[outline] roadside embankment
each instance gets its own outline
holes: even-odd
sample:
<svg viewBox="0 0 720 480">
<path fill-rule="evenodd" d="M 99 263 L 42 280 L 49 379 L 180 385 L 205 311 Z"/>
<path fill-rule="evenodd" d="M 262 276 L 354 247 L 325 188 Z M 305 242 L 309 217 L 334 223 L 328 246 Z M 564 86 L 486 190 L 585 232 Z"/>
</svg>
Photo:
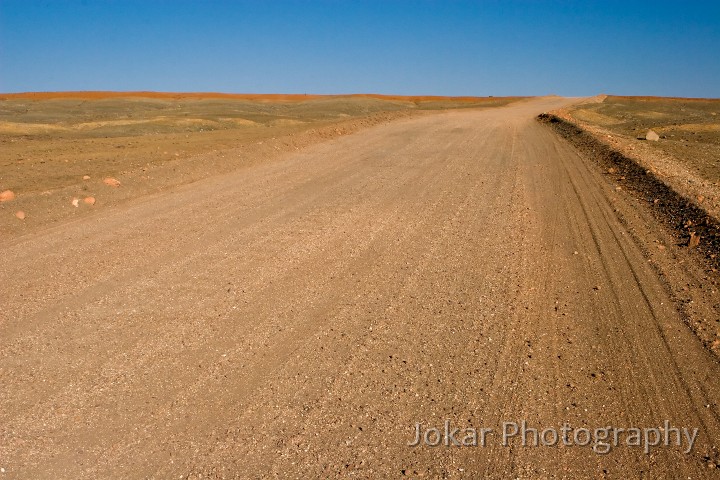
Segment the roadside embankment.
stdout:
<svg viewBox="0 0 720 480">
<path fill-rule="evenodd" d="M 651 166 L 638 157 L 627 156 L 574 123 L 552 114 L 543 113 L 537 119 L 549 125 L 558 133 L 589 158 L 593 159 L 602 168 L 609 177 L 617 182 L 619 187 L 632 193 L 635 197 L 649 205 L 655 217 L 670 228 L 676 236 L 679 244 L 684 244 L 703 253 L 715 268 L 720 268 L 720 259 L 717 255 L 720 251 L 720 222 L 703 207 L 702 203 L 696 200 L 700 194 L 693 199 L 675 189 L 654 172 Z"/>
<path fill-rule="evenodd" d="M 597 165 L 608 182 L 609 189 L 616 193 L 616 214 L 623 222 L 661 278 L 685 323 L 716 356 L 720 356 L 720 273 L 720 220 L 704 207 L 702 194 L 692 192 L 692 182 L 681 192 L 656 170 L 651 161 L 639 155 L 629 155 L 615 148 L 600 136 L 568 120 L 551 113 L 543 113 L 536 118 L 551 128 L 578 150 L 582 157 Z"/>
</svg>

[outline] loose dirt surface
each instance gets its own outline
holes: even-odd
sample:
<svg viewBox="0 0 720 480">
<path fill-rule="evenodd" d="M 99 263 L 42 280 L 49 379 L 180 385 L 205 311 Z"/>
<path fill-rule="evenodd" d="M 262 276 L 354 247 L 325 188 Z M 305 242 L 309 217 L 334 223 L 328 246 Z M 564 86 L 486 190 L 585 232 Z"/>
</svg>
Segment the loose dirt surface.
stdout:
<svg viewBox="0 0 720 480">
<path fill-rule="evenodd" d="M 616 146 L 621 143 L 612 137 L 608 139 L 592 127 L 582 127 L 551 114 L 540 114 L 538 120 L 551 127 L 601 170 L 617 191 L 627 192 L 628 198 L 635 201 L 636 211 L 644 213 L 644 224 L 663 225 L 668 236 L 661 243 L 658 239 L 652 251 L 663 251 L 672 245 L 676 254 L 670 255 L 650 256 L 660 275 L 666 278 L 668 287 L 686 322 L 711 351 L 720 356 L 720 304 L 703 300 L 713 298 L 720 283 L 720 276 L 717 272 L 720 268 L 720 221 L 708 211 L 709 202 L 704 202 L 701 194 L 687 194 L 697 186 L 690 182 L 691 178 L 666 177 L 653 168 L 656 158 L 639 155 L 639 151 L 630 150 L 630 155 L 623 152 Z M 692 255 L 694 260 L 685 262 L 687 256 Z M 679 270 L 673 263 L 684 264 Z"/>
<path fill-rule="evenodd" d="M 94 215 L 8 240 L 1 248 L 0 465 L 6 478 L 401 478 L 714 478 L 718 464 L 720 365 L 686 325 L 656 264 L 680 275 L 693 259 L 671 245 L 659 252 L 668 235 L 598 170 L 534 117 L 567 104 L 568 99 L 544 98 L 495 109 L 454 111 L 398 120 L 101 211 Z M 517 439 L 504 447 L 499 436 L 502 423 L 523 421 L 536 428 L 663 427 L 699 428 L 698 438 L 689 454 L 685 445 L 650 448 L 620 446 L 601 456 L 587 446 L 523 447 Z M 456 428 L 493 428 L 485 447 L 412 446 L 415 424 L 442 429 L 446 419 Z M 716 291 L 698 301 L 718 303 Z"/>
<path fill-rule="evenodd" d="M 394 119 L 445 109 L 486 108 L 508 104 L 520 98 L 464 97 L 400 97 L 373 95 L 332 96 L 280 95 L 184 94 L 145 92 L 52 92 L 0 95 L 0 192 L 10 190 L 17 196 L 13 203 L 0 202 L 0 239 L 31 233 L 53 224 L 90 215 L 101 209 L 197 180 L 243 168 L 284 153 Z M 98 201 L 92 208 L 74 207 L 72 202 L 90 196 Z M 107 189 L 105 178 L 117 179 L 123 188 Z M 15 214 L 20 210 L 27 215 L 19 222 Z"/>
</svg>

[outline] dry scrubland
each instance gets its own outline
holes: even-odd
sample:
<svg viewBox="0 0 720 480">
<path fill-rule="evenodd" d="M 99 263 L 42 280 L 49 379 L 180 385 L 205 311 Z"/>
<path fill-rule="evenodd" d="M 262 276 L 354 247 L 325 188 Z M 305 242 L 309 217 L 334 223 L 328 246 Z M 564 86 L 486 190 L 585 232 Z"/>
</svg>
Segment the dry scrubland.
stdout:
<svg viewBox="0 0 720 480">
<path fill-rule="evenodd" d="M 607 96 L 603 95 L 561 111 L 560 115 L 592 132 L 623 153 L 638 159 L 655 172 L 674 188 L 689 197 L 700 198 L 704 208 L 711 212 L 716 218 L 720 216 L 720 99 L 703 99 Z M 644 140 L 650 129 L 659 135 L 659 141 Z"/>
<path fill-rule="evenodd" d="M 700 99 L 608 96 L 603 98 L 600 102 L 584 103 L 571 109 L 571 113 L 574 118 L 603 127 L 616 134 L 631 138 L 644 137 L 650 128 L 658 133 L 661 139 L 653 147 L 673 155 L 693 169 L 700 175 L 715 183 L 720 185 L 720 99 Z"/>
<path fill-rule="evenodd" d="M 26 233 L 63 220 L 89 214 L 95 210 L 212 175 L 223 173 L 326 139 L 335 137 L 399 117 L 446 109 L 494 107 L 510 103 L 518 98 L 397 97 L 372 95 L 335 96 L 297 95 L 167 94 L 145 92 L 132 93 L 100 92 L 61 93 L 0 94 L 0 192 L 10 190 L 16 198 L 0 203 L 0 236 L 7 237 Z M 116 179 L 121 186 L 115 188 L 103 182 L 107 178 Z"/>
</svg>

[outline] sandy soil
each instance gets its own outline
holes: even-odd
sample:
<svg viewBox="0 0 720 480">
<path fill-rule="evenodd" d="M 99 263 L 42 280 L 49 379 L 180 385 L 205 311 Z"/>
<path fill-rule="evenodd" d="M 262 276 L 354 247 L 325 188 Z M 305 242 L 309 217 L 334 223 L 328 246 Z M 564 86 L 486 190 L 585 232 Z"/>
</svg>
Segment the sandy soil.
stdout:
<svg viewBox="0 0 720 480">
<path fill-rule="evenodd" d="M 114 207 L 88 217 L 8 240 L 1 249 L 0 464 L 7 478 L 468 478 L 714 478 L 718 464 L 720 365 L 686 325 L 655 262 L 680 275 L 694 260 L 672 245 L 661 251 L 655 245 L 668 242 L 668 235 L 598 169 L 533 117 L 569 102 L 550 97 L 496 109 L 446 112 L 394 121 Z M 415 423 L 441 428 L 446 419 L 459 428 L 501 428 L 501 423 L 523 420 L 540 429 L 570 424 L 575 428 L 686 427 L 700 431 L 692 451 L 684 453 L 686 445 L 650 448 L 619 446 L 604 456 L 582 446 L 526 447 L 491 436 L 484 447 L 411 446 Z M 708 294 L 698 301 L 717 302 L 717 294 Z"/>
<path fill-rule="evenodd" d="M 720 357 L 720 303 L 706 300 L 713 298 L 720 285 L 720 220 L 713 215 L 712 206 L 714 198 L 704 202 L 704 196 L 696 190 L 703 184 L 692 180 L 697 177 L 682 177 L 681 173 L 685 171 L 679 161 L 667 156 L 659 163 L 657 153 L 650 146 L 636 149 L 627 142 L 605 134 L 595 126 L 579 125 L 551 114 L 541 114 L 537 119 L 565 139 L 592 163 L 602 171 L 608 183 L 635 203 L 635 210 L 643 214 L 645 224 L 664 227 L 667 237 L 646 252 L 659 275 L 664 278 L 675 302 L 686 323 L 704 343 L 706 347 Z M 663 254 L 671 245 L 675 252 L 670 255 Z M 659 256 L 651 254 L 658 251 L 662 252 Z M 621 219 L 623 214 L 616 212 Z M 670 170 L 674 175 L 667 175 Z"/>
<path fill-rule="evenodd" d="M 590 131 L 614 148 L 642 163 L 655 172 L 676 190 L 693 199 L 699 199 L 704 209 L 720 220 L 720 99 L 698 99 L 643 97 L 620 97 L 602 95 L 555 113 Z M 650 129 L 660 136 L 659 141 L 645 141 L 645 136 Z"/>
<path fill-rule="evenodd" d="M 398 118 L 445 109 L 495 107 L 519 100 L 515 98 L 392 97 L 373 95 L 337 96 L 135 93 L 99 92 L 53 92 L 0 95 L 0 192 L 11 190 L 15 195 L 15 202 L 0 202 L 0 240 L 34 232 L 53 224 L 90 215 L 102 209 L 203 178 L 229 172 L 281 154 Z M 109 177 L 119 180 L 122 188 L 110 188 L 102 181 Z M 90 196 L 96 202 L 90 207 L 82 201 Z M 25 215 L 21 221 L 15 216 L 19 210 Z M 77 208 L 72 204 L 79 199 Z"/>
</svg>

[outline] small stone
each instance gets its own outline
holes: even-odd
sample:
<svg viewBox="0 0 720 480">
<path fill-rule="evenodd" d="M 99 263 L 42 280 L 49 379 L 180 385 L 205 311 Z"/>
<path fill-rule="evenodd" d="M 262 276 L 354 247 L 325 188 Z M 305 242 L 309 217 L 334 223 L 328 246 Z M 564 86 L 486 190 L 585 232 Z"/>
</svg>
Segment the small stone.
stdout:
<svg viewBox="0 0 720 480">
<path fill-rule="evenodd" d="M 15 199 L 15 193 L 10 190 L 6 190 L 2 192 L 0 192 L 0 202 L 2 202 L 11 201 Z"/>
<path fill-rule="evenodd" d="M 688 242 L 688 247 L 690 248 L 694 248 L 698 246 L 700 242 L 700 236 L 695 233 L 696 232 L 691 232 L 690 234 L 690 238 Z"/>
<path fill-rule="evenodd" d="M 78 206 L 79 208 L 79 199 L 77 198 L 73 198 L 71 203 L 72 203 L 73 206 L 77 208 Z"/>
<path fill-rule="evenodd" d="M 648 130 L 647 134 L 645 135 L 645 139 L 649 141 L 659 141 L 660 138 L 658 134 L 652 130 Z"/>
<path fill-rule="evenodd" d="M 613 167 L 609 167 L 607 171 L 609 174 L 613 174 L 617 172 L 617 170 Z"/>
<path fill-rule="evenodd" d="M 84 175 L 83 178 L 83 180 L 89 180 L 91 177 L 88 175 Z"/>
<path fill-rule="evenodd" d="M 24 211 L 17 211 L 15 214 L 15 215 L 18 219 L 23 220 L 26 218 L 26 215 Z"/>
<path fill-rule="evenodd" d="M 85 197 L 83 201 L 87 204 L 89 205 L 93 205 L 96 203 L 96 199 L 93 197 Z"/>
<path fill-rule="evenodd" d="M 657 245 L 658 250 L 664 251 L 667 248 L 663 245 Z"/>
<path fill-rule="evenodd" d="M 705 199 L 706 198 L 702 195 L 698 195 L 697 198 L 698 203 L 703 203 L 703 202 Z"/>
<path fill-rule="evenodd" d="M 121 182 L 114 178 L 108 177 L 103 180 L 103 184 L 104 183 L 109 186 L 115 187 L 119 187 L 121 184 Z"/>
</svg>

